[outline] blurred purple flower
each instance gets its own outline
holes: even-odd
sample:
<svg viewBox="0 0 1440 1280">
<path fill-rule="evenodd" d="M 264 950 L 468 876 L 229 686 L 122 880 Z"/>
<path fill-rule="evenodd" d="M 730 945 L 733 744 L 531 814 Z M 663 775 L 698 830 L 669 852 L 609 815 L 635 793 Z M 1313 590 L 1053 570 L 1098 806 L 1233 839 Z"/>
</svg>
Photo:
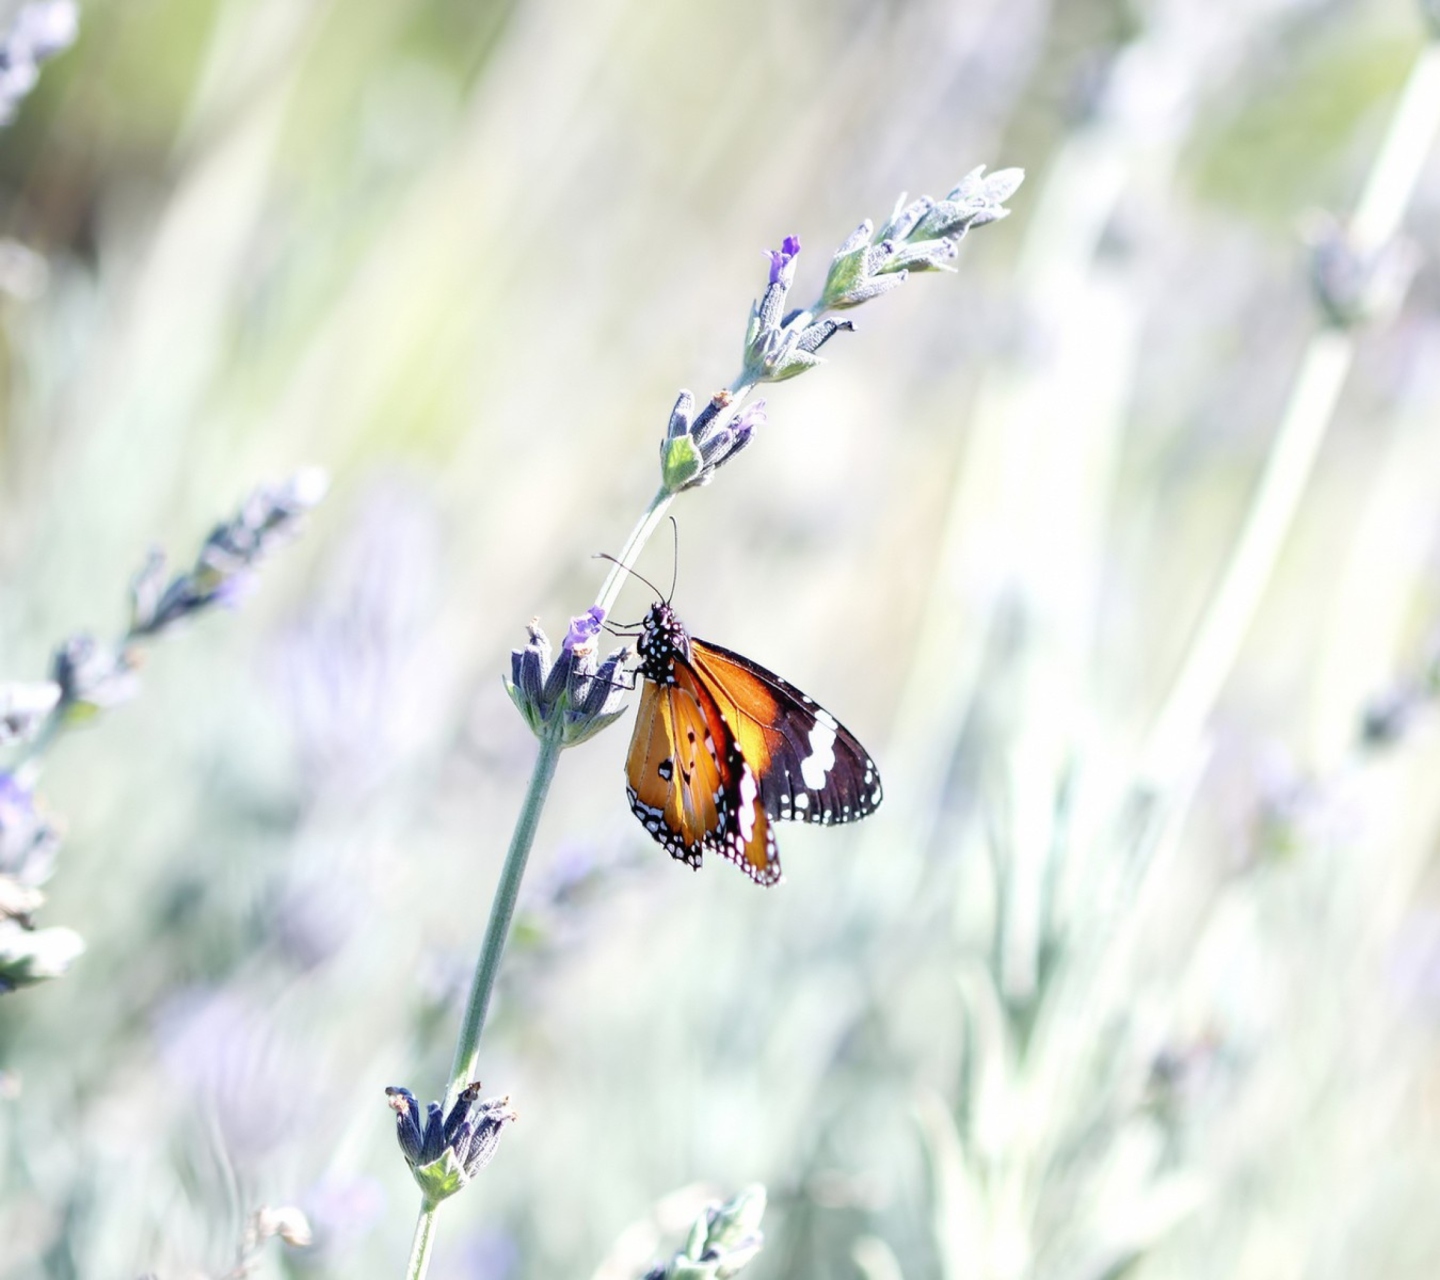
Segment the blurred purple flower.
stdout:
<svg viewBox="0 0 1440 1280">
<path fill-rule="evenodd" d="M 379 1180 L 367 1176 L 345 1177 L 327 1176 L 306 1194 L 301 1205 L 315 1233 L 315 1249 L 322 1254 L 342 1253 L 364 1238 L 378 1225 L 387 1207 L 387 1198 Z"/>
<path fill-rule="evenodd" d="M 432 1280 L 509 1280 L 518 1270 L 520 1259 L 519 1246 L 510 1233 L 498 1228 L 491 1227 L 482 1229 L 467 1238 L 458 1249 L 443 1253 L 437 1257 L 431 1271 Z"/>
<path fill-rule="evenodd" d="M 213 603 L 227 609 L 236 609 L 253 595 L 258 583 L 258 576 L 252 569 L 239 572 L 223 581 L 216 589 L 211 599 Z"/>
<path fill-rule="evenodd" d="M 43 884 L 51 872 L 60 841 L 59 833 L 43 819 L 36 810 L 32 791 L 11 774 L 0 771 L 0 872 L 25 886 L 32 887 Z"/>
<path fill-rule="evenodd" d="M 313 969 L 334 957 L 365 923 L 369 900 L 354 882 L 333 870 L 326 874 L 290 872 L 278 893 L 268 917 L 273 938 L 282 953 L 301 969 Z"/>
<path fill-rule="evenodd" d="M 591 606 L 584 614 L 572 617 L 568 631 L 562 643 L 563 650 L 572 651 L 578 647 L 589 645 L 601 631 L 605 617 L 605 611 L 597 606 Z"/>
<path fill-rule="evenodd" d="M 788 284 L 793 272 L 792 264 L 798 256 L 801 249 L 799 236 L 791 235 L 785 238 L 780 250 L 766 250 L 770 261 L 768 283 L 772 285 L 782 283 Z"/>
<path fill-rule="evenodd" d="M 731 452 L 736 451 L 748 444 L 755 431 L 768 426 L 768 417 L 766 409 L 766 401 L 762 398 L 744 406 L 729 425 L 734 437 L 734 442 Z"/>
<path fill-rule="evenodd" d="M 393 481 L 366 497 L 339 550 L 326 557 L 320 591 L 304 612 L 282 635 L 275 656 L 276 677 L 295 731 L 303 768 L 312 789 L 340 788 L 350 797 L 373 788 L 443 720 L 439 707 L 445 680 L 444 666 L 426 643 L 439 595 L 441 536 L 429 498 Z"/>
<path fill-rule="evenodd" d="M 165 555 L 154 549 L 131 583 L 131 622 L 127 639 L 147 638 L 160 634 L 182 620 L 220 603 L 233 606 L 243 599 L 249 578 L 260 561 L 299 534 L 307 513 L 326 495 L 329 479 L 317 468 L 304 468 L 282 484 L 257 488 L 247 496 L 234 518 L 213 528 L 191 569 L 168 580 Z"/>
<path fill-rule="evenodd" d="M 158 1010 L 153 1024 L 158 1053 L 166 1073 L 201 1105 L 213 1111 L 230 1158 L 243 1165 L 299 1135 L 313 1141 L 313 1080 L 316 1067 L 315 1058 L 284 1038 L 278 1028 L 273 1009 L 258 1007 L 241 995 L 221 989 L 193 988 L 174 993 Z"/>
</svg>

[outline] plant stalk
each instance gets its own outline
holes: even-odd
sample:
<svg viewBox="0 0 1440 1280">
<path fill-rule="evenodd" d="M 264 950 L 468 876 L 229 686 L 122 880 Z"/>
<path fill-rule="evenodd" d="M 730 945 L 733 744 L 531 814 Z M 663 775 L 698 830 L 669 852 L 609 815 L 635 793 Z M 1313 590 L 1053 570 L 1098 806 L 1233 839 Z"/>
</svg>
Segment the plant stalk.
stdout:
<svg viewBox="0 0 1440 1280">
<path fill-rule="evenodd" d="M 435 1220 L 437 1205 L 427 1202 L 423 1203 L 416 1227 L 406 1273 L 406 1280 L 423 1280 L 427 1272 L 434 1233 Z"/>
<path fill-rule="evenodd" d="M 474 1079 L 482 1030 L 534 838 L 562 749 L 558 734 L 540 739 L 540 749 L 504 863 L 491 910 L 454 1055 L 445 1103 L 446 1113 L 453 1106 L 461 1090 Z"/>
<path fill-rule="evenodd" d="M 625 579 L 633 567 L 647 541 L 664 516 L 675 495 L 662 486 L 657 492 L 635 526 L 606 578 L 596 599 L 596 605 L 608 615 L 614 605 Z"/>
</svg>

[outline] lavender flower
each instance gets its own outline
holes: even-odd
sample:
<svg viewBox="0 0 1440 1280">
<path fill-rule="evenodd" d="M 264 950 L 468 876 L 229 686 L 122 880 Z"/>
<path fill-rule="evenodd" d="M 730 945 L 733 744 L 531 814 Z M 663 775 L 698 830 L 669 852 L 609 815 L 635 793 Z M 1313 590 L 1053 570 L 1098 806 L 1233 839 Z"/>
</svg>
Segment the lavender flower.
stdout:
<svg viewBox="0 0 1440 1280">
<path fill-rule="evenodd" d="M 528 626 L 529 640 L 524 648 L 512 651 L 512 673 L 504 684 L 514 703 L 538 738 L 558 737 L 563 747 L 582 743 L 611 724 L 623 713 L 623 699 L 630 686 L 623 681 L 622 665 L 629 651 L 623 646 L 597 666 L 595 640 L 603 623 L 604 611 L 595 607 L 572 620 L 558 660 L 554 659 L 550 642 L 536 620 Z"/>
<path fill-rule="evenodd" d="M 422 1124 L 421 1110 L 414 1094 L 403 1087 L 386 1088 L 390 1107 L 396 1112 L 398 1142 L 425 1199 L 432 1205 L 457 1193 L 493 1159 L 503 1127 L 516 1118 L 507 1097 L 479 1101 L 480 1082 L 465 1087 L 447 1115 L 438 1101 L 428 1104 Z"/>
<path fill-rule="evenodd" d="M 793 280 L 794 270 L 794 263 L 800 252 L 801 244 L 799 236 L 791 235 L 782 240 L 782 249 L 765 251 L 770 261 L 769 285 L 774 286 L 781 283 L 787 290 Z"/>
<path fill-rule="evenodd" d="M 38 0 L 20 9 L 0 44 L 0 125 L 7 124 L 14 119 L 20 103 L 30 92 L 38 80 L 40 64 L 69 47 L 75 39 L 78 29 L 78 11 L 74 0 Z"/>
<path fill-rule="evenodd" d="M 592 606 L 583 614 L 572 618 L 567 634 L 562 643 L 562 648 L 566 651 L 573 651 L 578 647 L 589 647 L 601 631 L 605 616 L 605 611 L 597 606 Z"/>
</svg>

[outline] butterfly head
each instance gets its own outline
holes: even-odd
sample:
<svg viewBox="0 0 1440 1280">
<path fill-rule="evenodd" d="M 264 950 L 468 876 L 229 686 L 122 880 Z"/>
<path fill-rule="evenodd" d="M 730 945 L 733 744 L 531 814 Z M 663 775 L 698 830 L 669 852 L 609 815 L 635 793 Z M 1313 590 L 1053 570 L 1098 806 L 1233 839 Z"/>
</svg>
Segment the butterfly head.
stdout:
<svg viewBox="0 0 1440 1280">
<path fill-rule="evenodd" d="M 640 673 L 645 678 L 659 684 L 673 684 L 675 680 L 673 667 L 677 656 L 689 660 L 690 636 L 667 602 L 658 600 L 647 613 L 642 623 L 642 633 L 635 646 L 641 659 Z"/>
</svg>

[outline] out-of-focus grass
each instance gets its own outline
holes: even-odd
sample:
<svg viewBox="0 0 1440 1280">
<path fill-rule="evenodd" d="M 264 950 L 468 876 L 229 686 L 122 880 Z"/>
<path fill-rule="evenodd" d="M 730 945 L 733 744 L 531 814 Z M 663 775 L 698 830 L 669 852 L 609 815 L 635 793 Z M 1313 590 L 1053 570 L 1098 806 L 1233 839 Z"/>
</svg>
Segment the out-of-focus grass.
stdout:
<svg viewBox="0 0 1440 1280">
<path fill-rule="evenodd" d="M 382 1086 L 435 1090 L 532 748 L 498 680 L 532 613 L 552 626 L 581 605 L 654 483 L 655 446 L 677 386 L 709 392 L 732 372 L 765 247 L 800 231 L 802 291 L 854 222 L 983 161 L 1029 169 L 1013 220 L 966 244 L 958 278 L 922 279 L 870 308 L 827 367 L 770 394 L 772 430 L 715 484 L 682 502 L 678 607 L 693 629 L 781 671 L 835 710 L 878 755 L 891 798 L 868 832 L 782 830 L 786 886 L 763 894 L 724 866 L 691 875 L 670 864 L 625 812 L 620 730 L 565 758 L 536 852 L 522 942 L 505 974 L 481 1074 L 521 1112 L 483 1181 L 445 1210 L 437 1276 L 585 1275 L 660 1196 L 692 1183 L 770 1186 L 769 1242 L 753 1275 L 853 1275 L 856 1242 L 879 1238 L 907 1277 L 1010 1274 L 935 1185 L 975 1026 L 974 967 L 992 924 L 989 867 L 1050 831 L 1072 868 L 1109 867 L 1101 808 L 1168 680 L 1230 545 L 1311 319 L 1292 220 L 1319 198 L 1346 207 L 1420 34 L 1408 6 L 1157 4 L 1130 32 L 1108 5 L 902 4 L 216 3 L 96 0 L 0 147 L 6 231 L 49 256 L 50 288 L 38 301 L 4 300 L 0 648 L 6 676 L 37 676 L 59 635 L 120 624 L 125 580 L 153 539 L 182 554 L 255 480 L 317 461 L 337 476 L 328 506 L 237 617 L 208 619 L 154 654 L 143 697 L 55 752 L 42 793 L 70 830 L 44 919 L 78 928 L 91 951 L 66 979 L 0 1002 L 0 1064 L 24 1082 L 1 1112 L 0 1274 L 22 1277 L 221 1271 L 256 1203 L 296 1201 L 312 1211 L 320 1244 L 282 1266 L 315 1275 L 396 1275 L 416 1198 L 394 1146 Z M 1430 255 L 1404 314 L 1366 341 L 1309 499 L 1220 711 L 1189 819 L 1156 854 L 1113 971 L 1066 994 L 1077 1064 L 1019 1099 L 1021 1136 L 1097 1115 L 1097 1136 L 1049 1169 L 1033 1275 L 1083 1275 L 1093 1240 L 1134 1224 L 1133 1182 L 1095 1172 L 1141 1149 L 1205 1190 L 1141 1275 L 1433 1274 L 1435 751 L 1425 727 L 1382 757 L 1349 751 L 1360 699 L 1420 668 L 1435 617 L 1434 274 L 1434 166 L 1409 223 Z M 1120 38 L 1158 33 L 1169 64 L 1137 93 L 1191 85 L 1187 110 L 1146 99 L 1106 145 L 1122 185 L 1095 243 L 1027 246 L 1022 290 L 1013 265 L 1056 158 L 1071 157 L 1077 200 L 1105 183 L 1083 104 Z M 896 723 L 954 492 L 969 493 L 942 640 L 975 675 L 954 715 Z M 1067 884 L 1068 910 L 1104 927 L 1100 879 Z M 1100 1053 L 1121 1011 L 1129 1056 Z M 942 784 L 938 816 L 908 762 Z"/>
</svg>

